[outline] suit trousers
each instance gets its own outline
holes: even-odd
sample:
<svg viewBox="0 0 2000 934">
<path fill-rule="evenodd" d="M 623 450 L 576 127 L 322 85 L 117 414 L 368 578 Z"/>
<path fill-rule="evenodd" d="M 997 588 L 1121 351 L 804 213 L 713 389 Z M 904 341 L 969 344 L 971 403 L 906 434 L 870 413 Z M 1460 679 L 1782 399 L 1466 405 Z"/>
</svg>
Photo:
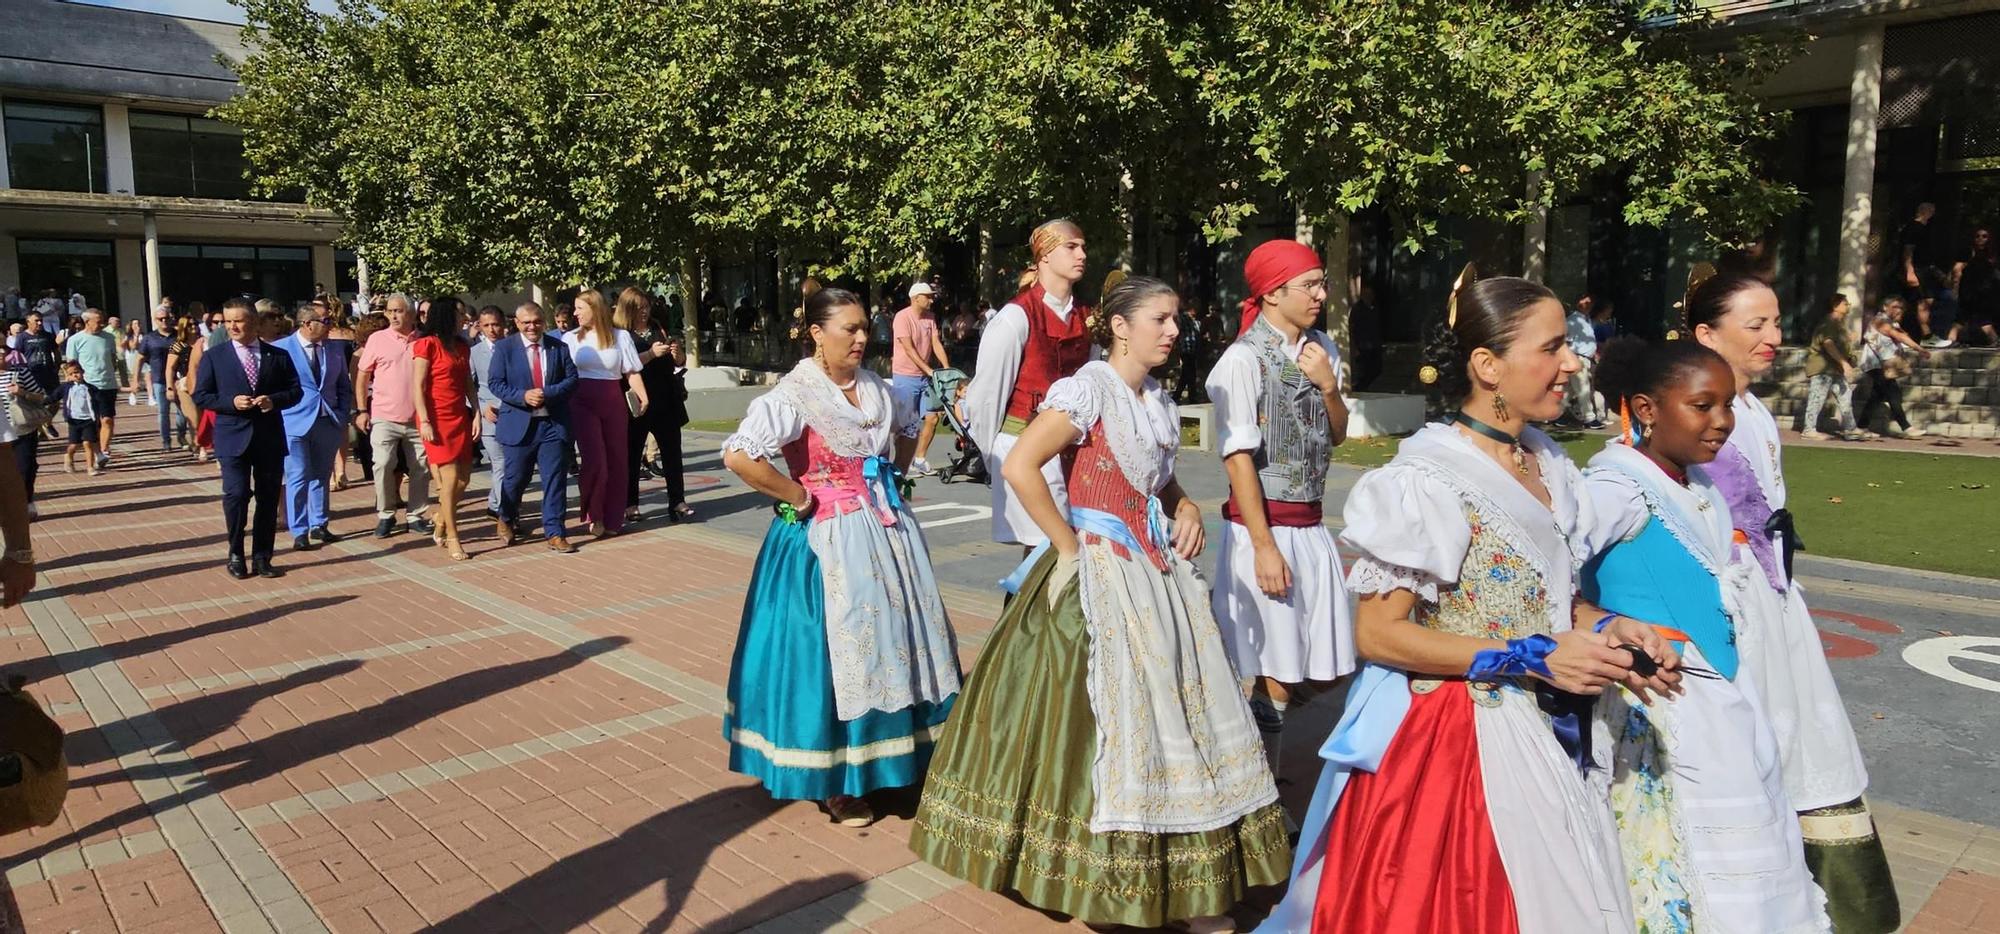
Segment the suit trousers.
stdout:
<svg viewBox="0 0 2000 934">
<path fill-rule="evenodd" d="M 649 412 L 646 417 L 629 420 L 627 459 L 627 506 L 640 503 L 639 481 L 646 434 L 651 434 L 658 446 L 665 474 L 669 506 L 682 504 L 686 499 L 682 462 L 680 426 L 664 418 L 654 419 Z"/>
<path fill-rule="evenodd" d="M 502 501 L 501 493 L 506 475 L 506 465 L 508 458 L 505 445 L 499 441 L 497 420 L 486 419 L 482 416 L 480 442 L 489 467 L 489 488 L 488 505 L 489 511 L 505 513 L 501 511 Z"/>
<path fill-rule="evenodd" d="M 250 527 L 251 557 L 269 559 L 274 549 L 280 490 L 285 467 L 284 459 L 274 452 L 262 453 L 252 451 L 239 455 L 218 457 L 223 487 L 223 505 L 230 557 L 245 557 L 244 540 L 246 524 Z M 254 518 L 250 515 L 254 499 Z"/>
<path fill-rule="evenodd" d="M 408 473 L 409 494 L 405 502 L 407 515 L 413 518 L 422 516 L 428 505 L 428 464 L 419 431 L 414 423 L 372 421 L 370 428 L 377 510 L 379 518 L 394 518 L 396 488 L 395 457 L 399 450 Z"/>
<path fill-rule="evenodd" d="M 569 475 L 568 445 L 557 426 L 545 417 L 533 418 L 525 443 L 505 446 L 503 480 L 498 486 L 500 493 L 499 510 L 503 521 L 511 524 L 518 519 L 521 503 L 533 471 L 539 469 L 543 483 L 542 516 L 542 532 L 545 537 L 563 536 Z"/>
<path fill-rule="evenodd" d="M 324 526 L 328 523 L 329 507 L 328 482 L 339 445 L 344 439 L 343 427 L 322 413 L 305 436 L 287 437 L 288 447 L 284 462 L 287 527 L 293 537 L 305 535 L 310 529 Z"/>
</svg>

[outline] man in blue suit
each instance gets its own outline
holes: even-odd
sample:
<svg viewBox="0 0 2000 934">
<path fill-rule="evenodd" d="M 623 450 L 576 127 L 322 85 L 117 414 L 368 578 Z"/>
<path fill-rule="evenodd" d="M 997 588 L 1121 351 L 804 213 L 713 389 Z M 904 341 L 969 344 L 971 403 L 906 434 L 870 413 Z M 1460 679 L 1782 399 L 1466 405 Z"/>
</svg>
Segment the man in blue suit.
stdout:
<svg viewBox="0 0 2000 934">
<path fill-rule="evenodd" d="M 346 352 L 327 343 L 327 308 L 314 301 L 298 312 L 297 331 L 272 345 L 286 353 L 299 377 L 301 392 L 297 403 L 282 411 L 288 451 L 283 459 L 287 522 L 295 550 L 303 551 L 339 540 L 328 528 L 329 501 L 327 485 L 335 455 L 344 441 L 355 400 Z"/>
<path fill-rule="evenodd" d="M 569 417 L 568 400 L 578 383 L 578 375 L 566 345 L 544 333 L 543 311 L 535 302 L 525 302 L 514 313 L 518 336 L 502 338 L 494 347 L 485 383 L 500 401 L 497 432 L 505 451 L 498 534 L 504 546 L 515 542 L 515 524 L 532 469 L 539 467 L 543 484 L 542 529 L 549 549 L 563 554 L 576 551 L 563 534 L 568 477 Z"/>
<path fill-rule="evenodd" d="M 260 323 L 248 298 L 231 298 L 223 307 L 223 321 L 229 341 L 202 355 L 193 394 L 197 406 L 215 413 L 214 450 L 222 472 L 224 512 L 229 544 L 228 573 L 239 581 L 254 575 L 272 579 L 283 576 L 271 563 L 275 540 L 279 488 L 286 449 L 283 411 L 297 404 L 301 395 L 299 380 L 287 354 L 259 340 Z M 246 521 L 254 497 L 255 509 L 249 564 L 246 568 L 243 544 Z"/>
</svg>

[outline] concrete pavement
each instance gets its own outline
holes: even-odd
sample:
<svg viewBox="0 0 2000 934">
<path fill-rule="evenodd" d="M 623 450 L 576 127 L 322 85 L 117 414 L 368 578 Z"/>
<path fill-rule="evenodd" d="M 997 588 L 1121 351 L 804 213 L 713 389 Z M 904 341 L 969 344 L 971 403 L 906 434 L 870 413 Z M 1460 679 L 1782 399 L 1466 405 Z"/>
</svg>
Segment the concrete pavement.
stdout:
<svg viewBox="0 0 2000 934">
<path fill-rule="evenodd" d="M 527 544 L 501 551 L 488 523 L 467 522 L 473 561 L 454 564 L 424 538 L 366 538 L 373 514 L 365 488 L 336 494 L 336 529 L 354 537 L 307 555 L 280 554 L 284 580 L 235 582 L 224 575 L 215 471 L 140 453 L 149 443 L 136 429 L 121 437 L 118 467 L 101 479 L 46 472 L 35 542 L 44 573 L 30 604 L 0 614 L 0 664 L 26 674 L 69 732 L 73 786 L 63 819 L 49 828 L 0 840 L 0 855 L 19 919 L 28 931 L 833 931 L 1033 931 L 1059 922 L 931 871 L 906 851 L 909 795 L 883 796 L 884 821 L 862 832 L 835 827 L 810 804 L 776 804 L 725 767 L 718 720 L 742 593 L 769 509 L 718 467 L 715 436 L 689 435 L 688 474 L 701 524 L 654 525 L 563 557 Z M 1874 793 L 1913 932 L 2000 930 L 2000 804 L 1991 795 L 1997 732 L 1989 718 L 2000 677 L 1999 585 L 1814 561 L 1803 568 L 1876 779 Z M 985 488 L 922 482 L 917 499 L 969 666 L 999 607 L 991 586 L 1020 552 L 986 542 Z M 1183 483 L 1210 507 L 1224 492 L 1212 458 L 1194 454 L 1182 466 Z M 1285 789 L 1295 808 L 1311 784 L 1313 736 L 1297 731 Z M 660 484 L 646 483 L 646 504 L 661 507 Z M 1357 474 L 1336 475 L 1336 496 Z M 1331 703 L 1306 708 L 1324 721 Z"/>
</svg>

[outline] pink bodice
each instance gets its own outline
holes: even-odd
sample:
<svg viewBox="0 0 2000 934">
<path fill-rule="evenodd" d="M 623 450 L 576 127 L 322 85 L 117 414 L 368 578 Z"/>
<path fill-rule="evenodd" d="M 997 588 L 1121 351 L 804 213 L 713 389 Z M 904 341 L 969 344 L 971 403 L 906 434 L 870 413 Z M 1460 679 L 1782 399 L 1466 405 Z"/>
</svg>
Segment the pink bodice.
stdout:
<svg viewBox="0 0 2000 934">
<path fill-rule="evenodd" d="M 785 445 L 782 450 L 791 476 L 812 494 L 816 502 L 814 508 L 815 518 L 847 514 L 868 505 L 867 482 L 864 471 L 867 458 L 841 456 L 828 448 L 822 436 L 808 425 L 797 439 Z M 893 514 L 883 516 L 885 526 L 893 523 Z"/>
</svg>

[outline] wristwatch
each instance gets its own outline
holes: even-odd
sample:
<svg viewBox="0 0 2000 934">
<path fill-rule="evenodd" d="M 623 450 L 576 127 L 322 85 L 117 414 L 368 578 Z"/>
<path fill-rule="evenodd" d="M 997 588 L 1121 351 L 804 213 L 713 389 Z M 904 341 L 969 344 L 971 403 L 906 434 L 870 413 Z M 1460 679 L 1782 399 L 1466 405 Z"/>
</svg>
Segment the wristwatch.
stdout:
<svg viewBox="0 0 2000 934">
<path fill-rule="evenodd" d="M 19 564 L 26 564 L 31 565 L 35 563 L 35 556 L 32 548 L 6 550 L 3 557 L 7 561 Z"/>
</svg>

